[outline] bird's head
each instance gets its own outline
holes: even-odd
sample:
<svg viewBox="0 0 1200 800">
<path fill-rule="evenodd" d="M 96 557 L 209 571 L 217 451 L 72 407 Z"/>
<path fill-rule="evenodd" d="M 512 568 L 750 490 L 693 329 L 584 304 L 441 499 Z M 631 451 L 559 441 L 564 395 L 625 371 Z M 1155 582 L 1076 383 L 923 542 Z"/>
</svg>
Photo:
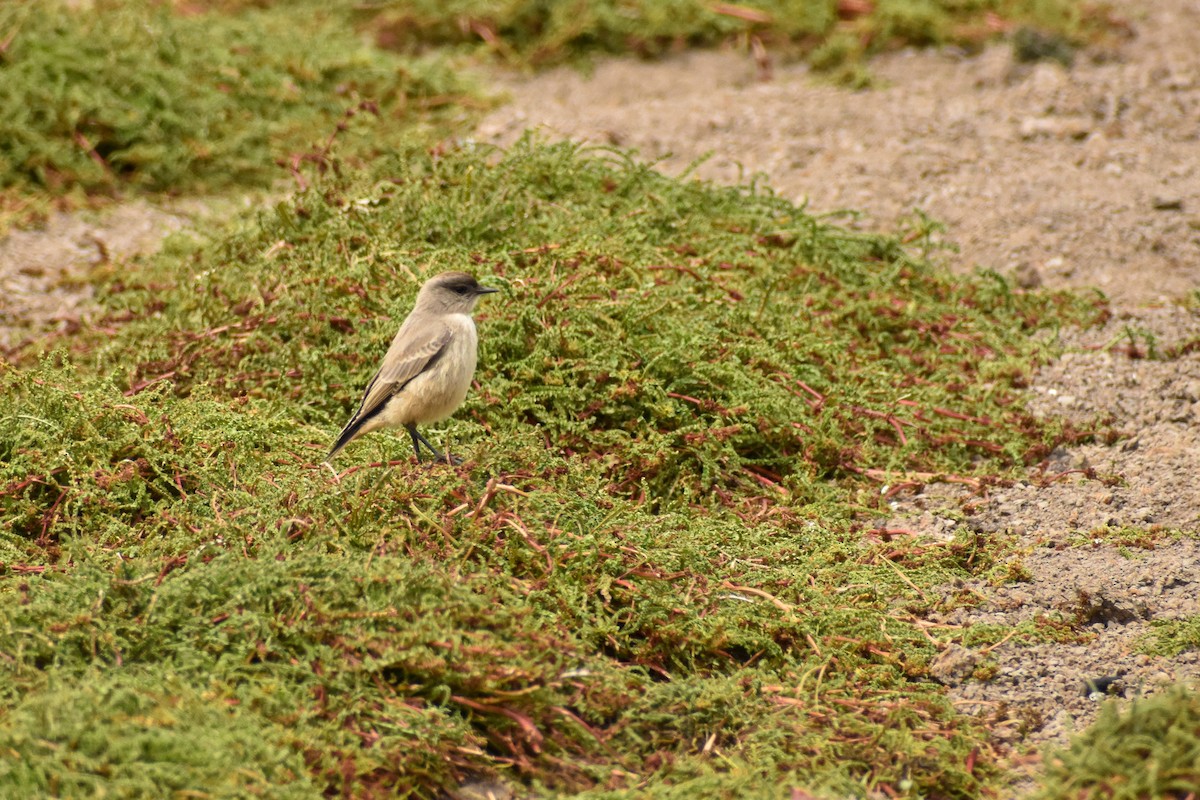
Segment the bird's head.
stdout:
<svg viewBox="0 0 1200 800">
<path fill-rule="evenodd" d="M 442 273 L 426 281 L 418 294 L 415 310 L 431 313 L 447 314 L 456 313 L 469 314 L 474 308 L 478 299 L 483 295 L 499 291 L 479 284 L 475 277 L 467 273 L 454 271 Z"/>
</svg>

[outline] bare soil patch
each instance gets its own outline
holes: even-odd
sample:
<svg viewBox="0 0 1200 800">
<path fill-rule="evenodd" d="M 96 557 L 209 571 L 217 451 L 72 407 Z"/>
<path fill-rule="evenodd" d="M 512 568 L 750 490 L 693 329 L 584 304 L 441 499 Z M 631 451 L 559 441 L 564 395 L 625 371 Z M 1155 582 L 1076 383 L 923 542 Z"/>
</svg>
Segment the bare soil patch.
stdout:
<svg viewBox="0 0 1200 800">
<path fill-rule="evenodd" d="M 138 256 L 158 250 L 165 237 L 190 225 L 194 215 L 207 213 L 207 203 L 196 200 L 157 205 L 141 200 L 116 205 L 99 212 L 56 213 L 38 229 L 14 231 L 0 241 L 0 353 L 17 347 L 29 339 L 52 331 L 71 332 L 88 323 L 93 314 L 92 289 L 87 279 L 90 271 L 108 264 L 122 264 Z"/>
<path fill-rule="evenodd" d="M 1135 36 L 1116 50 L 1081 54 L 1071 70 L 1053 62 L 1016 64 L 1009 46 L 997 45 L 972 58 L 954 52 L 902 51 L 871 62 L 881 88 L 856 93 L 820 83 L 804 65 L 777 67 L 770 82 L 762 82 L 752 57 L 732 52 L 692 52 L 656 64 L 626 58 L 601 62 L 589 77 L 565 67 L 531 79 L 510 78 L 502 83 L 513 101 L 491 115 L 479 128 L 480 138 L 507 144 L 531 126 L 561 137 L 633 148 L 674 174 L 707 155 L 695 174 L 724 182 L 761 172 L 778 192 L 823 214 L 849 208 L 862 213 L 854 225 L 888 230 L 918 207 L 947 225 L 947 238 L 961 248 L 951 265 L 966 270 L 978 265 L 1020 275 L 1024 282 L 1063 287 L 1097 287 L 1119 302 L 1136 304 L 1174 300 L 1200 285 L 1200 73 L 1192 32 L 1200 28 L 1200 7 L 1185 0 L 1127 4 Z"/>
</svg>

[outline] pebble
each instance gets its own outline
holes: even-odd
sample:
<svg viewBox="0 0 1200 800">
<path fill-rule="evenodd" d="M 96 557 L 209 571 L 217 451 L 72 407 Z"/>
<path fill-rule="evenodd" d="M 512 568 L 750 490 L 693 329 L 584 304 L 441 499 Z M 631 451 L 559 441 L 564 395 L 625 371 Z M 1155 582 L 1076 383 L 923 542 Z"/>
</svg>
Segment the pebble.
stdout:
<svg viewBox="0 0 1200 800">
<path fill-rule="evenodd" d="M 1051 138 L 1084 140 L 1092 130 L 1092 121 L 1085 117 L 1055 117 L 1049 118 L 1031 117 L 1023 119 L 1019 124 L 1018 131 L 1021 138 L 1027 140 L 1046 137 Z"/>
<path fill-rule="evenodd" d="M 971 675 L 981 658 L 980 654 L 956 644 L 951 644 L 942 653 L 938 655 L 930 665 L 929 670 L 930 675 L 942 683 L 949 686 L 956 686 L 967 680 Z"/>
<path fill-rule="evenodd" d="M 1183 202 L 1181 198 L 1175 197 L 1161 197 L 1155 197 L 1152 201 L 1152 207 L 1156 210 L 1164 210 L 1179 211 L 1183 210 Z"/>
<path fill-rule="evenodd" d="M 1043 282 L 1041 274 L 1033 264 L 1027 261 L 1023 261 L 1012 272 L 1014 280 L 1018 286 L 1024 289 L 1034 289 L 1042 286 Z"/>
</svg>

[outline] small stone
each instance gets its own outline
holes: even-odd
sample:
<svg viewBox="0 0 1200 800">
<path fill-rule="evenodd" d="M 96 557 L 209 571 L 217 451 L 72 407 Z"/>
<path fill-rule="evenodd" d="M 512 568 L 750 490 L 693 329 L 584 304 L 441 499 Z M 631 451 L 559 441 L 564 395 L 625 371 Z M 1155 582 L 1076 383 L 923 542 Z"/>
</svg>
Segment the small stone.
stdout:
<svg viewBox="0 0 1200 800">
<path fill-rule="evenodd" d="M 455 796 L 468 800 L 510 800 L 514 795 L 513 790 L 501 782 L 484 778 L 471 778 L 459 786 Z"/>
<path fill-rule="evenodd" d="M 1032 263 L 1025 261 L 1018 265 L 1013 271 L 1013 279 L 1018 286 L 1024 289 L 1034 289 L 1042 286 L 1043 282 L 1041 275 Z"/>
<path fill-rule="evenodd" d="M 1170 684 L 1174 682 L 1172 676 L 1168 673 L 1164 671 L 1159 671 L 1150 675 L 1147 679 L 1146 683 L 1153 685 L 1157 684 L 1160 685 Z"/>
<path fill-rule="evenodd" d="M 929 674 L 941 683 L 948 686 L 957 686 L 966 680 L 973 672 L 981 657 L 978 653 L 956 644 L 951 644 L 934 659 L 929 668 Z"/>
<path fill-rule="evenodd" d="M 1092 129 L 1092 123 L 1090 119 L 1082 117 L 1069 117 L 1053 118 L 1029 117 L 1024 119 L 1019 123 L 1018 132 L 1022 139 L 1030 140 L 1040 138 L 1050 138 L 1082 140 L 1088 136 Z"/>
<path fill-rule="evenodd" d="M 1032 63 L 1046 60 L 1057 62 L 1064 67 L 1070 67 L 1074 62 L 1075 48 L 1067 38 L 1061 35 L 1023 26 L 1013 34 L 1013 56 L 1018 63 Z M 1063 81 L 1061 69 L 1055 69 L 1039 64 L 1031 80 L 1040 89 L 1044 87 L 1057 88 Z"/>
<path fill-rule="evenodd" d="M 1191 421 L 1193 414 L 1192 410 L 1193 404 L 1180 402 L 1173 405 L 1167 416 L 1168 422 L 1181 423 L 1186 423 Z"/>
</svg>

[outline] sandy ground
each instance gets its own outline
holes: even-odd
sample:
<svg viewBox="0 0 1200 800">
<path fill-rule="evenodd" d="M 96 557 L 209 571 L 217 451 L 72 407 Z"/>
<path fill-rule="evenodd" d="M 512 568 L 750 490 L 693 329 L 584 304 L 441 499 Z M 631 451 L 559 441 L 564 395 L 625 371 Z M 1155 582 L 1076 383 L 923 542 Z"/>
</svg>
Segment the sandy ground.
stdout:
<svg viewBox="0 0 1200 800">
<path fill-rule="evenodd" d="M 1038 413 L 1087 417 L 1110 413 L 1126 437 L 1111 446 L 1096 444 L 1055 452 L 1044 472 L 965 504 L 962 488 L 939 484 L 896 500 L 890 527 L 943 538 L 962 521 L 984 536 L 1006 536 L 1018 546 L 1028 582 L 946 588 L 947 596 L 967 588 L 986 599 L 978 608 L 950 612 L 930 621 L 947 627 L 1061 618 L 1078 625 L 1078 643 L 1029 646 L 1013 640 L 988 648 L 948 647 L 934 670 L 963 710 L 984 716 L 1017 764 L 1038 765 L 1024 753 L 1088 725 L 1100 703 L 1084 691 L 1084 681 L 1119 676 L 1112 690 L 1127 697 L 1200 674 L 1197 653 L 1155 658 L 1137 651 L 1152 622 L 1200 614 L 1200 435 L 1200 355 L 1186 345 L 1200 341 L 1200 314 L 1186 305 L 1200 285 L 1200 47 L 1200 4 L 1192 0 L 1137 0 L 1122 5 L 1134 35 L 1106 49 L 1082 53 L 1070 70 L 1055 63 L 1018 65 L 1005 45 L 971 57 L 951 52 L 899 52 L 875 61 L 876 89 L 855 93 L 822 84 L 800 66 L 776 64 L 766 82 L 750 56 L 732 52 L 689 53 L 658 63 L 621 59 L 599 63 L 589 77 L 565 68 L 530 78 L 498 75 L 496 83 L 512 100 L 482 122 L 477 138 L 507 144 L 531 126 L 553 135 L 636 148 L 672 173 L 707 155 L 697 174 L 725 182 L 760 171 L 780 193 L 859 228 L 891 230 L 917 207 L 946 224 L 944 238 L 959 249 L 942 257 L 954 271 L 984 266 L 1015 276 L 1022 285 L 1100 289 L 1113 299 L 1117 317 L 1104 329 L 1073 335 L 1067 356 L 1042 371 L 1029 396 Z M 164 233 L 187 223 L 187 214 L 137 203 L 100 216 L 56 216 L 43 231 L 15 233 L 0 243 L 0 353 L 54 324 L 68 330 L 87 314 L 88 292 L 76 279 L 95 266 L 153 248 Z M 1127 528 L 1150 531 L 1145 547 L 1120 547 L 1107 534 Z M 1132 338 L 1159 358 L 1130 358 L 1124 348 Z M 1109 481 L 1085 480 L 1075 471 L 1091 467 Z"/>
<path fill-rule="evenodd" d="M 760 82 L 754 61 L 742 53 L 694 52 L 660 63 L 618 59 L 599 64 L 590 78 L 565 68 L 528 80 L 506 81 L 512 102 L 489 117 L 478 130 L 481 138 L 507 144 L 531 126 L 552 135 L 634 148 L 670 173 L 710 154 L 696 174 L 724 182 L 761 172 L 778 192 L 823 214 L 849 208 L 866 214 L 856 225 L 887 230 L 918 207 L 947 225 L 949 238 L 962 248 L 953 264 L 1019 272 L 1024 283 L 1097 288 L 1125 304 L 1172 301 L 1197 288 L 1200 275 L 1200 69 L 1194 32 L 1200 29 L 1200 5 L 1190 0 L 1139 1 L 1124 8 L 1135 11 L 1135 37 L 1113 50 L 1081 55 L 1070 71 L 1053 61 L 1017 66 L 1007 45 L 994 47 L 977 57 L 909 50 L 878 59 L 871 67 L 882 89 L 854 93 L 816 82 L 803 66 L 775 66 L 773 80 Z"/>
<path fill-rule="evenodd" d="M 156 251 L 169 234 L 192 227 L 197 220 L 227 216 L 255 205 L 258 201 L 249 197 L 242 201 L 191 198 L 156 204 L 141 200 L 120 204 L 97 213 L 56 213 L 38 229 L 14 231 L 0 239 L 0 359 L 8 352 L 18 352 L 24 344 L 49 332 L 72 333 L 89 319 L 94 309 L 88 277 L 96 270 L 118 268 L 134 257 Z"/>
</svg>

